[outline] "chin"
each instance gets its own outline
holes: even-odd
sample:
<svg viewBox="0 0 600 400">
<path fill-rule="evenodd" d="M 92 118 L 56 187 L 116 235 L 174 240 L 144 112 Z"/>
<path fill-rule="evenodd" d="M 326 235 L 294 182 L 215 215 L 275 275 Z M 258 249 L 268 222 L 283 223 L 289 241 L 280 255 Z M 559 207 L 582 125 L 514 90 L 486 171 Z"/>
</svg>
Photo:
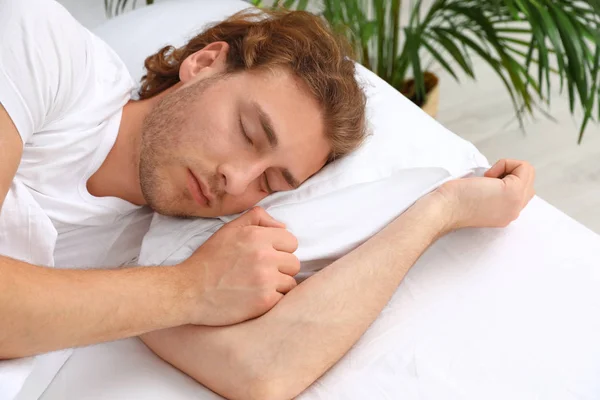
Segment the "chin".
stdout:
<svg viewBox="0 0 600 400">
<path fill-rule="evenodd" d="M 193 207 L 189 213 L 186 213 L 188 217 L 211 218 L 216 218 L 221 216 L 228 215 L 225 213 L 219 212 L 219 210 L 213 207 L 208 207 L 206 206 L 200 207 L 195 203 L 193 203 Z"/>
</svg>

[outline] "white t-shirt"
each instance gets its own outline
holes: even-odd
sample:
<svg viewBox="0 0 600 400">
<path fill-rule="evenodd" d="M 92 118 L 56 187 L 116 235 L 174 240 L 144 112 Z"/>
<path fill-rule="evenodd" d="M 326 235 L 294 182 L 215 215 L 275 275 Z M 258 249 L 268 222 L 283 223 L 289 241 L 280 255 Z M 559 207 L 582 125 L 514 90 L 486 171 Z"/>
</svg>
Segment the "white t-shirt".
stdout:
<svg viewBox="0 0 600 400">
<path fill-rule="evenodd" d="M 0 101 L 14 122 L 24 143 L 23 156 L 15 177 L 26 186 L 55 226 L 58 236 L 55 248 L 55 265 L 59 267 L 93 267 L 121 265 L 137 257 L 143 235 L 149 226 L 151 211 L 114 197 L 95 198 L 86 189 L 87 180 L 102 164 L 116 140 L 121 120 L 122 108 L 128 101 L 135 84 L 124 64 L 109 46 L 82 26 L 59 4 L 52 0 L 0 0 Z"/>
</svg>

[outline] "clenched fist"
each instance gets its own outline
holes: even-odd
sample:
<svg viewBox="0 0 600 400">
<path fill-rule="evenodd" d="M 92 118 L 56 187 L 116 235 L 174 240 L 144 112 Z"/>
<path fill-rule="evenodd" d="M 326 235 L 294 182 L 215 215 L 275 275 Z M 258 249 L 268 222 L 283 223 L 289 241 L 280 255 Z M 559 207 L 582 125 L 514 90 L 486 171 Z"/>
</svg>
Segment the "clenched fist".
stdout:
<svg viewBox="0 0 600 400">
<path fill-rule="evenodd" d="M 448 230 L 470 227 L 504 227 L 517 218 L 522 210 L 534 196 L 535 170 L 528 162 L 515 160 L 504 159 L 499 161 L 481 177 L 466 178 L 450 181 L 439 187 L 432 195 L 441 197 L 447 203 L 450 214 L 450 224 Z"/>
<path fill-rule="evenodd" d="M 297 239 L 281 223 L 276 221 L 261 208 L 255 207 L 235 220 L 225 225 L 200 247 L 196 251 L 191 257 L 177 267 L 186 272 L 185 277 L 189 280 L 188 291 L 192 299 L 192 323 L 199 325 L 227 325 L 237 323 L 260 316 L 272 308 L 285 294 L 296 286 L 296 280 L 292 277 L 300 271 L 300 262 L 293 253 L 298 247 Z"/>
</svg>

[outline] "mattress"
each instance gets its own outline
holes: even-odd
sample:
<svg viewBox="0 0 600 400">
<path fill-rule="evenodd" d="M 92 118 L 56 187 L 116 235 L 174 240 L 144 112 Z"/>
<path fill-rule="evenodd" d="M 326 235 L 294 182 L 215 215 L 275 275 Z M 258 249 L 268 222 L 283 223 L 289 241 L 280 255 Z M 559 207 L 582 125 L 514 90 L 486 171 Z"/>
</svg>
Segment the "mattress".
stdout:
<svg viewBox="0 0 600 400">
<path fill-rule="evenodd" d="M 600 237 L 536 196 L 517 220 L 506 229 L 467 229 L 450 233 L 431 246 L 409 272 L 383 312 L 351 350 L 329 371 L 297 398 L 302 400 L 331 399 L 357 400 L 372 399 L 513 399 L 600 399 Z M 158 358 L 138 338 L 133 338 L 76 349 L 42 396 L 42 400 L 121 399 L 221 399 L 217 395 Z"/>
</svg>

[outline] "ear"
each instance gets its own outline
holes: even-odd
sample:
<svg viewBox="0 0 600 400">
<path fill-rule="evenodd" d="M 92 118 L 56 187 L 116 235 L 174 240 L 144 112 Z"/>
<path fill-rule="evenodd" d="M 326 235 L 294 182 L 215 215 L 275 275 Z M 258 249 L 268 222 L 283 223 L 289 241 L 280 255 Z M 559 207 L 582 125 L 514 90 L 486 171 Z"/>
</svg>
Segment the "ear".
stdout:
<svg viewBox="0 0 600 400">
<path fill-rule="evenodd" d="M 188 56 L 182 63 L 180 67 L 179 74 L 180 81 L 184 83 L 194 80 L 201 79 L 215 74 L 225 72 L 227 65 L 227 56 L 229 49 L 229 44 L 223 41 L 211 43 L 200 50 Z"/>
</svg>

